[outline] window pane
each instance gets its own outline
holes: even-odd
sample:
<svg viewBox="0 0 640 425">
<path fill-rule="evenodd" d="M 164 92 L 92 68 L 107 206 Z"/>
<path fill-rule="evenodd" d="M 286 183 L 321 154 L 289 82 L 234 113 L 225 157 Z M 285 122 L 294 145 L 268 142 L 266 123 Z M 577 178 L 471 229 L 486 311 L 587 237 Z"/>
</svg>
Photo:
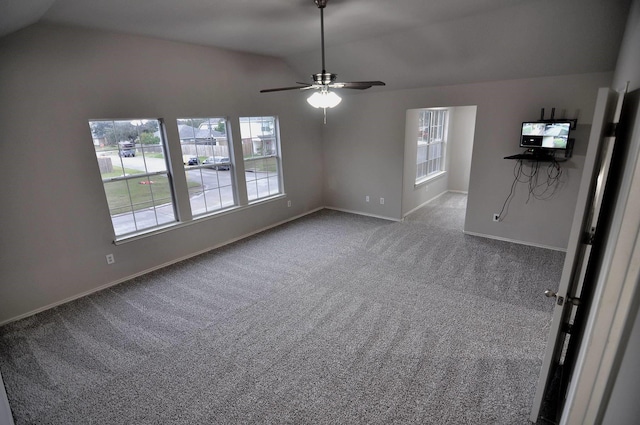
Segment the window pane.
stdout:
<svg viewBox="0 0 640 425">
<path fill-rule="evenodd" d="M 243 148 L 243 156 L 245 159 L 249 158 L 273 155 L 277 155 L 276 124 L 276 117 L 240 117 L 240 129 Z"/>
<path fill-rule="evenodd" d="M 444 153 L 444 142 L 447 110 L 439 109 L 435 110 L 423 110 L 418 113 L 418 132 L 416 158 L 416 182 L 432 174 L 438 173 L 444 170 L 444 162 L 441 160 Z"/>
<path fill-rule="evenodd" d="M 419 141 L 417 149 L 417 173 L 416 178 L 426 177 L 426 170 L 427 156 L 428 144 L 424 141 Z"/>
<path fill-rule="evenodd" d="M 184 167 L 189 189 L 192 214 L 196 216 L 217 211 L 221 209 L 235 205 L 233 186 L 231 157 L 233 157 L 229 141 L 227 122 L 225 118 L 219 117 L 215 118 L 184 118 L 177 121 Z"/>
<path fill-rule="evenodd" d="M 248 197 L 250 201 L 268 197 L 281 193 L 281 176 L 278 135 L 276 117 L 240 117 L 240 124 L 246 180 Z"/>
<path fill-rule="evenodd" d="M 223 207 L 222 206 L 220 196 L 221 195 L 219 190 L 209 190 L 204 192 L 204 196 L 205 206 L 207 210 L 217 210 Z"/>
<path fill-rule="evenodd" d="M 249 171 L 247 171 L 247 187 L 250 192 L 249 199 L 253 199 L 266 197 L 280 193 L 279 184 L 279 177 L 276 157 L 268 158 L 254 159 L 245 161 Z"/>
<path fill-rule="evenodd" d="M 173 193 L 171 188 L 165 155 L 165 149 L 159 120 L 135 119 L 131 120 L 98 120 L 89 122 L 98 164 L 102 178 L 110 213 L 116 236 L 120 236 L 138 232 L 176 221 L 173 203 Z"/>
</svg>

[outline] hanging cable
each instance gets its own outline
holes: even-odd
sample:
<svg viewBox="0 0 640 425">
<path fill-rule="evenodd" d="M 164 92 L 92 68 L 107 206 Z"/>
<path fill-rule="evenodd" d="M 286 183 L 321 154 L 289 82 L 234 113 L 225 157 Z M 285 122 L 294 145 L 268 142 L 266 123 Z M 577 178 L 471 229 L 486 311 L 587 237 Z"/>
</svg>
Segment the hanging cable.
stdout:
<svg viewBox="0 0 640 425">
<path fill-rule="evenodd" d="M 509 193 L 505 200 L 498 216 L 498 221 L 502 221 L 508 214 L 510 204 L 515 195 L 515 189 L 518 183 L 527 184 L 527 198 L 525 203 L 528 204 L 531 198 L 538 200 L 547 200 L 553 197 L 561 186 L 563 171 L 556 159 L 552 158 L 545 170 L 541 170 L 543 161 L 537 159 L 532 161 L 530 170 L 525 169 L 523 159 L 518 159 L 514 167 L 514 179 L 511 185 Z M 541 178 L 541 171 L 543 177 Z"/>
</svg>

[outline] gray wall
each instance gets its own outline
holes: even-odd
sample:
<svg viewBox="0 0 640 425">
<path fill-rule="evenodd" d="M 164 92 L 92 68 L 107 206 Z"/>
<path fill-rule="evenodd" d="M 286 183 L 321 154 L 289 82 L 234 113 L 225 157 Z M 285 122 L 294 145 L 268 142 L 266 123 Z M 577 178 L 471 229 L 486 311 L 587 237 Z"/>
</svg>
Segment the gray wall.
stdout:
<svg viewBox="0 0 640 425">
<path fill-rule="evenodd" d="M 390 87 L 375 92 L 346 96 L 337 111 L 331 111 L 324 134 L 325 156 L 325 204 L 336 208 L 397 219 L 402 218 L 403 173 L 406 109 L 430 107 L 477 105 L 477 110 L 465 231 L 500 238 L 560 249 L 566 248 L 598 88 L 611 85 L 612 73 L 585 74 L 393 91 Z M 492 214 L 499 212 L 512 184 L 514 162 L 502 158 L 521 151 L 518 146 L 521 121 L 539 119 L 543 106 L 549 117 L 550 107 L 556 107 L 556 117 L 578 118 L 574 156 L 563 165 L 564 183 L 554 198 L 546 201 L 531 200 L 527 203 L 527 190 L 520 185 L 511 204 L 508 215 L 502 223 L 492 222 Z M 364 201 L 366 194 L 375 200 L 384 196 L 385 204 Z"/>
<path fill-rule="evenodd" d="M 67 299 L 218 245 L 322 206 L 321 120 L 300 95 L 259 94 L 259 88 L 287 85 L 298 78 L 280 61 L 270 58 L 139 37 L 38 24 L 0 39 L 0 171 L 3 181 L 0 191 L 3 206 L 0 210 L 0 322 Z M 156 235 L 114 246 L 113 232 L 87 120 L 98 118 L 162 118 L 166 120 L 169 143 L 179 147 L 175 119 L 185 117 L 229 116 L 238 142 L 238 116 L 279 115 L 286 198 L 253 206 Z M 108 266 L 104 256 L 109 253 L 115 254 L 116 264 Z M 175 179 L 185 179 L 178 158 Z M 292 200 L 292 207 L 287 209 L 287 200 Z"/>
<path fill-rule="evenodd" d="M 629 11 L 628 19 L 617 62 L 612 88 L 618 90 L 624 88 L 627 82 L 630 82 L 629 91 L 637 90 L 640 86 L 640 0 L 634 0 Z"/>
<path fill-rule="evenodd" d="M 393 91 L 392 87 L 359 94 L 346 93 L 341 106 L 328 112 L 328 124 L 323 127 L 320 112 L 306 106 L 305 97 L 295 92 L 259 95 L 259 88 L 287 85 L 298 78 L 280 60 L 140 37 L 37 24 L 0 40 L 0 169 L 6 183 L 0 190 L 6 206 L 0 210 L 2 250 L 0 261 L 0 323 L 218 245 L 325 205 L 330 207 L 396 219 L 403 215 L 403 181 L 406 110 L 425 107 L 477 105 L 466 231 L 556 248 L 565 248 L 597 89 L 611 84 L 610 72 Z M 272 114 L 280 116 L 286 194 L 294 206 L 286 208 L 287 198 L 251 207 L 116 247 L 101 181 L 87 128 L 87 119 L 161 117 L 167 121 L 170 144 L 176 145 L 175 117 L 226 115 L 235 123 L 238 116 Z M 565 184 L 554 200 L 525 202 L 527 193 L 521 187 L 512 203 L 509 215 L 501 224 L 492 223 L 491 214 L 499 210 L 511 184 L 513 163 L 501 158 L 517 152 L 520 121 L 538 118 L 540 108 L 557 107 L 558 115 L 579 118 L 575 156 L 565 164 Z M 116 264 L 107 267 L 104 255 L 115 254 Z"/>
<path fill-rule="evenodd" d="M 466 192 L 468 192 L 470 175 L 477 108 L 476 106 L 454 107 L 451 122 L 449 140 L 449 150 L 448 169 L 449 173 L 448 190 Z"/>
</svg>

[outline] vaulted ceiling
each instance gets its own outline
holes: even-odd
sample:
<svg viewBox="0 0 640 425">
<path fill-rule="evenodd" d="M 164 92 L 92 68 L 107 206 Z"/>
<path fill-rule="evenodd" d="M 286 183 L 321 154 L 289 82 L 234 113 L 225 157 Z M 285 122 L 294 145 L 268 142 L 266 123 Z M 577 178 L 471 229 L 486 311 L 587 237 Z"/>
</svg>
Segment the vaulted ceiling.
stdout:
<svg viewBox="0 0 640 425">
<path fill-rule="evenodd" d="M 384 80 L 389 87 L 404 88 L 614 70 L 631 0 L 329 0 L 325 13 L 327 71 L 339 74 L 339 80 Z M 312 0 L 3 0 L 0 4 L 0 37 L 37 22 L 42 22 L 99 29 L 219 47 L 283 58 L 303 78 L 320 71 L 320 13 Z"/>
</svg>

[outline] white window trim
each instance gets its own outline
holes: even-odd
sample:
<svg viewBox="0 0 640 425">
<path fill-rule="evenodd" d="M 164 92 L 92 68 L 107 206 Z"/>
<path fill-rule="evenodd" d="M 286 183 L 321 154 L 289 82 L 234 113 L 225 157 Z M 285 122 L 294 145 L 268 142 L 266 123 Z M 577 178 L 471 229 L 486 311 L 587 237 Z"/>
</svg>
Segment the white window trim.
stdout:
<svg viewBox="0 0 640 425">
<path fill-rule="evenodd" d="M 197 220 L 224 211 L 232 209 L 238 206 L 238 194 L 235 175 L 236 175 L 234 160 L 234 148 L 232 140 L 230 121 L 228 117 L 218 116 L 220 117 L 197 117 L 177 118 L 176 123 L 179 127 L 180 121 L 193 120 L 206 120 L 210 130 L 212 125 L 211 120 L 224 120 L 225 126 L 225 138 L 226 138 L 229 161 L 213 164 L 206 164 L 200 163 L 196 165 L 184 165 L 184 172 L 187 179 L 187 171 L 207 169 L 217 171 L 217 167 L 224 166 L 228 166 L 231 177 L 231 184 L 227 187 L 231 187 L 233 198 L 233 204 L 216 209 L 209 209 L 196 213 L 190 198 L 189 201 L 189 207 L 191 215 L 191 220 Z M 209 190 L 203 189 L 202 193 L 203 195 Z M 183 157 L 185 155 L 182 149 L 182 143 L 180 143 Z M 189 193 L 189 189 L 187 186 L 187 193 Z M 218 191 L 222 188 L 218 187 Z M 205 200 L 205 206 L 207 205 Z"/>
<path fill-rule="evenodd" d="M 200 216 L 189 221 L 178 222 L 159 227 L 154 228 L 153 231 L 135 234 L 128 234 L 126 238 L 114 239 L 113 244 L 117 246 L 167 232 L 173 230 L 197 224 L 226 215 L 252 208 L 261 204 L 265 204 L 277 201 L 287 197 L 286 192 L 266 198 L 262 198 L 247 205 L 230 207 L 226 209 L 217 211 Z"/>
<path fill-rule="evenodd" d="M 448 171 L 445 170 L 438 172 L 422 178 L 418 180 L 414 183 L 414 187 L 420 187 L 426 184 L 431 181 L 444 177 L 447 173 L 447 172 Z"/>
<path fill-rule="evenodd" d="M 245 203 L 236 203 L 225 208 L 196 215 L 192 215 L 188 219 L 183 221 L 176 212 L 175 221 L 116 236 L 114 227 L 112 244 L 116 246 L 140 240 L 170 231 L 197 224 L 229 214 L 238 212 L 264 204 L 281 201 L 287 197 L 284 187 L 283 163 L 278 116 L 274 115 L 276 122 L 277 147 L 276 154 L 251 159 L 276 158 L 278 165 L 278 172 L 279 192 L 265 197 L 254 199 Z M 165 122 L 163 118 L 149 118 L 159 121 L 163 138 L 163 145 L 166 155 L 169 155 L 171 150 L 176 148 L 174 140 L 166 134 Z M 167 176 L 171 180 L 176 170 L 169 159 L 165 157 L 167 169 L 161 172 L 153 172 L 136 175 L 136 177 L 150 176 L 162 174 Z M 182 190 L 171 185 L 174 210 L 177 209 L 177 199 Z M 227 127 L 230 149 L 234 150 L 230 121 L 227 117 Z M 234 191 L 237 186 L 242 184 L 247 185 L 244 176 L 234 176 Z M 95 118 L 87 121 L 112 121 L 127 120 L 127 118 Z M 234 157 L 230 156 L 229 164 L 234 173 L 238 173 L 238 168 L 234 166 Z M 123 177 L 102 179 L 102 185 L 110 181 L 127 180 Z M 184 167 L 186 169 L 207 168 L 208 164 L 198 164 L 200 165 Z M 236 191 L 235 196 L 239 195 Z"/>
<path fill-rule="evenodd" d="M 94 122 L 114 122 L 129 121 L 133 123 L 135 121 L 156 121 L 158 125 L 158 131 L 160 135 L 161 144 L 164 155 L 165 170 L 149 171 L 130 175 L 124 174 L 121 176 L 106 178 L 101 177 L 103 189 L 105 189 L 105 197 L 109 209 L 109 213 L 114 234 L 114 240 L 121 240 L 133 235 L 149 234 L 159 229 L 176 225 L 179 221 L 176 210 L 176 192 L 171 182 L 173 178 L 172 170 L 168 160 L 167 154 L 169 149 L 164 118 L 114 118 L 88 119 L 89 126 Z M 125 233 L 118 235 L 115 228 L 111 214 L 111 206 L 106 195 L 106 183 L 127 182 L 131 180 L 143 178 L 149 179 L 154 176 L 166 176 L 170 191 L 171 203 L 173 210 L 173 221 L 168 222 L 151 226 L 131 232 Z M 135 211 L 132 211 L 132 216 L 135 223 Z M 153 200 L 154 208 L 158 207 Z"/>
<path fill-rule="evenodd" d="M 441 170 L 421 177 L 415 177 L 414 186 L 417 187 L 426 183 L 431 180 L 441 177 L 447 172 L 446 164 L 448 145 L 449 114 L 451 108 L 424 108 L 420 109 L 418 113 L 422 113 L 424 111 L 445 111 L 444 121 L 442 125 L 442 138 L 439 140 L 442 145 L 442 153 L 440 158 Z M 417 157 L 418 153 L 417 142 L 416 143 L 416 155 L 414 161 L 414 176 L 417 176 Z M 427 148 L 434 143 L 427 143 Z"/>
<path fill-rule="evenodd" d="M 239 120 L 242 124 L 242 119 L 249 119 L 250 124 L 252 118 L 273 118 L 273 133 L 276 143 L 275 153 L 249 158 L 243 158 L 243 167 L 245 170 L 245 175 L 246 177 L 247 163 L 256 161 L 274 158 L 276 162 L 278 178 L 278 192 L 273 194 L 268 195 L 261 197 L 249 198 L 249 193 L 248 180 L 244 179 L 244 184 L 247 189 L 247 201 L 248 205 L 254 205 L 262 201 L 281 196 L 284 192 L 283 170 L 282 151 L 280 134 L 279 117 L 276 115 L 264 115 L 260 116 L 243 116 L 239 117 Z M 241 126 L 240 137 L 242 141 L 243 135 Z M 254 133 L 249 136 L 255 137 Z"/>
</svg>

